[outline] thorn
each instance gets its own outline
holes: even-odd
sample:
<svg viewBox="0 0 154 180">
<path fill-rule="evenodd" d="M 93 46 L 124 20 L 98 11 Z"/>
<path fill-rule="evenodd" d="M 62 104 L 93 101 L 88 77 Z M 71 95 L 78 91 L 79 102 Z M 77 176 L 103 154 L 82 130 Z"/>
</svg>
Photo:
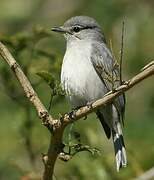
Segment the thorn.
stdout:
<svg viewBox="0 0 154 180">
<path fill-rule="evenodd" d="M 59 159 L 66 162 L 70 160 L 72 157 L 72 156 L 64 152 L 61 152 L 59 155 Z"/>
<path fill-rule="evenodd" d="M 82 120 L 86 120 L 87 119 L 87 115 L 83 117 L 85 118 Z"/>
<path fill-rule="evenodd" d="M 48 155 L 44 153 L 41 153 L 42 157 L 42 160 L 44 164 L 46 164 L 48 160 Z"/>
</svg>

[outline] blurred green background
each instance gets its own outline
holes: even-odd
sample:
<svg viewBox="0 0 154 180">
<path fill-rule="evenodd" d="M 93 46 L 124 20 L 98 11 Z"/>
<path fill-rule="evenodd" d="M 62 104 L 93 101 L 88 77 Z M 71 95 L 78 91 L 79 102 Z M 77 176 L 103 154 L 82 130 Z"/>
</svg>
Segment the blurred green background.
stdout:
<svg viewBox="0 0 154 180">
<path fill-rule="evenodd" d="M 125 81 L 139 72 L 140 69 L 154 58 L 154 0 L 94 0 L 64 0 L 0 0 L 0 40 L 6 44 L 22 67 L 44 104 L 48 107 L 50 99 L 51 90 L 45 81 L 35 74 L 41 71 L 48 71 L 58 80 L 60 73 L 60 68 L 65 50 L 65 42 L 63 37 L 51 32 L 51 27 L 55 25 L 60 25 L 69 18 L 76 15 L 86 15 L 94 17 L 100 23 L 108 41 L 112 40 L 113 52 L 118 60 L 120 54 L 122 21 L 125 21 L 124 51 L 123 74 Z M 113 147 L 111 140 L 107 140 L 99 122 L 94 114 L 90 115 L 87 120 L 81 120 L 75 123 L 72 130 L 79 132 L 83 143 L 99 149 L 100 153 L 95 155 L 85 152 L 79 153 L 68 162 L 57 161 L 55 169 L 55 179 L 60 180 L 103 180 L 115 180 L 132 179 L 139 176 L 154 166 L 154 79 L 151 77 L 126 93 L 127 100 L 125 122 L 124 134 L 128 157 L 128 167 L 117 173 L 115 167 Z M 22 91 L 13 74 L 5 63 L 1 59 L 0 64 L 0 161 L 0 179 L 7 180 L 25 179 L 29 177 L 32 179 L 39 179 L 43 171 L 43 164 L 41 161 L 41 153 L 45 153 L 47 150 L 50 136 L 48 131 L 41 124 L 34 109 L 24 96 Z M 70 107 L 66 99 L 61 96 L 57 96 L 53 98 L 51 110 L 54 117 L 58 117 L 58 113 L 63 113 L 68 111 Z M 65 134 L 64 142 L 68 143 L 69 135 L 68 137 L 69 127 Z"/>
</svg>

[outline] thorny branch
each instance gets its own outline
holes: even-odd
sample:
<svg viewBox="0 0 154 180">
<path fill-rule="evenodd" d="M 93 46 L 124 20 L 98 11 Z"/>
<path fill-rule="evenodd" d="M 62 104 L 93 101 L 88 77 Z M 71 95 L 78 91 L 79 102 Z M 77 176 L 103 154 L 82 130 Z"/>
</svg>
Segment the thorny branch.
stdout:
<svg viewBox="0 0 154 180">
<path fill-rule="evenodd" d="M 56 160 L 60 155 L 63 151 L 64 146 L 62 142 L 62 138 L 65 127 L 69 124 L 83 117 L 84 117 L 94 111 L 100 107 L 104 107 L 105 106 L 109 103 L 113 101 L 113 99 L 120 95 L 134 86 L 150 76 L 154 75 L 154 61 L 151 62 L 147 65 L 135 76 L 131 79 L 125 82 L 120 86 L 112 91 L 106 94 L 103 98 L 96 101 L 89 106 L 88 105 L 80 108 L 76 111 L 75 110 L 74 114 L 71 118 L 69 114 L 66 114 L 58 120 L 53 118 L 52 117 L 42 103 L 38 97 L 38 96 L 32 87 L 29 81 L 21 69 L 21 68 L 14 58 L 12 56 L 8 49 L 0 42 L 0 54 L 2 57 L 8 64 L 16 76 L 22 87 L 24 91 L 24 92 L 29 100 L 34 106 L 35 107 L 39 117 L 42 121 L 43 125 L 44 125 L 49 129 L 51 134 L 51 138 L 49 148 L 47 154 L 43 154 L 42 157 L 44 164 L 45 169 L 44 172 L 43 176 L 43 180 L 51 180 L 53 176 L 54 167 Z"/>
</svg>

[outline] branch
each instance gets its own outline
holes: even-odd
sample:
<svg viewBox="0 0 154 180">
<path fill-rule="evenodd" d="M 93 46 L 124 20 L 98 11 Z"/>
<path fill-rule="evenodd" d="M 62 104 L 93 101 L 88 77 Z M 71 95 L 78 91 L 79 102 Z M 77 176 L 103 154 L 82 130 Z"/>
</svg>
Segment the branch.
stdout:
<svg viewBox="0 0 154 180">
<path fill-rule="evenodd" d="M 120 57 L 120 62 L 119 60 L 120 64 L 119 62 L 120 74 L 120 85 L 122 85 L 122 67 L 123 61 L 124 47 L 124 31 L 125 23 L 123 20 L 122 25 L 122 29 L 121 40 L 121 44 Z"/>
<path fill-rule="evenodd" d="M 135 180 L 152 180 L 154 177 L 154 167 L 152 167 L 152 168 L 143 173 L 142 175 L 134 179 Z"/>
<path fill-rule="evenodd" d="M 139 73 L 131 79 L 127 81 L 124 82 L 123 85 L 120 86 L 113 91 L 108 92 L 104 97 L 96 101 L 89 106 L 86 106 L 82 107 L 76 111 L 73 115 L 76 118 L 71 118 L 71 120 L 67 114 L 64 117 L 64 123 L 66 123 L 66 124 L 79 119 L 86 116 L 87 115 L 99 108 L 102 107 L 106 106 L 107 104 L 111 102 L 117 97 L 123 93 L 136 85 L 145 79 L 153 75 L 154 75 L 154 61 L 152 61 L 143 68 L 142 69 L 140 73 Z"/>
<path fill-rule="evenodd" d="M 39 118 L 42 119 L 42 123 L 46 126 L 50 128 L 53 126 L 51 126 L 54 122 L 53 118 L 49 114 L 47 110 L 42 103 L 38 97 L 36 93 L 31 85 L 29 81 L 21 69 L 21 67 L 19 65 L 8 50 L 0 41 L 0 54 L 2 57 L 8 64 L 16 76 L 22 87 L 24 91 L 24 92 L 29 100 L 34 106 L 36 109 L 36 110 L 38 113 Z"/>
<path fill-rule="evenodd" d="M 52 118 L 52 117 L 42 103 L 38 97 L 36 93 L 32 87 L 29 81 L 21 69 L 6 47 L 0 42 L 0 54 L 2 57 L 8 64 L 9 65 L 16 76 L 22 87 L 26 95 L 29 100 L 34 106 L 35 107 L 39 117 L 42 119 L 42 123 L 49 129 L 51 134 L 51 138 L 49 148 L 47 154 L 43 154 L 43 160 L 45 168 L 43 178 L 44 180 L 48 180 L 52 179 L 54 167 L 57 158 L 62 151 L 64 147 L 62 143 L 62 138 L 65 127 L 69 124 L 83 117 L 84 117 L 97 109 L 105 106 L 109 103 L 113 101 L 114 99 L 123 93 L 150 76 L 154 75 L 154 61 L 153 61 L 144 67 L 139 74 L 138 74 L 131 79 L 127 81 L 116 89 L 106 94 L 103 98 L 98 100 L 90 105 L 91 106 L 86 106 L 82 107 L 75 112 L 73 118 L 68 114 L 66 114 L 58 120 Z"/>
<path fill-rule="evenodd" d="M 36 93 L 32 87 L 29 81 L 23 72 L 21 68 L 6 47 L 0 42 L 0 54 L 2 57 L 8 64 L 16 76 L 16 77 L 20 83 L 24 91 L 24 92 L 28 99 L 34 106 L 37 112 L 39 117 L 42 121 L 42 124 L 48 128 L 51 133 L 55 131 L 56 127 L 59 127 L 58 123 L 59 121 L 52 118 L 52 117 L 48 112 L 47 110 L 38 97 Z M 57 157 L 59 153 L 59 149 L 56 149 L 57 144 L 61 144 L 62 134 L 57 132 L 58 133 L 55 133 L 54 137 L 55 138 L 51 137 L 50 144 L 47 155 L 50 159 L 50 165 L 47 164 L 48 160 L 43 156 L 44 159 L 43 160 L 45 167 L 44 180 L 46 180 L 51 179 L 53 172 L 55 162 Z"/>
</svg>

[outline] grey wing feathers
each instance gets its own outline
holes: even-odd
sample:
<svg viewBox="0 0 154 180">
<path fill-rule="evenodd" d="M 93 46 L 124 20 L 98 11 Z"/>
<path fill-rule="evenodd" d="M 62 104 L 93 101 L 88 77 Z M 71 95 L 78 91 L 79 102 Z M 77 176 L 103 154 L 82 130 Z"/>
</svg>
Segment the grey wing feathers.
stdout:
<svg viewBox="0 0 154 180">
<path fill-rule="evenodd" d="M 121 122 L 123 122 L 123 119 L 125 107 L 125 98 L 124 94 L 117 98 L 109 105 L 102 109 L 99 109 L 96 113 L 101 122 L 102 125 L 104 129 L 105 133 L 109 139 L 112 133 L 112 137 L 114 146 L 117 170 L 118 172 L 121 167 L 125 167 L 127 164 L 127 160 L 125 147 L 121 126 Z M 114 62 L 115 63 L 109 50 L 103 42 L 101 43 L 95 42 L 93 45 L 93 51 L 91 55 L 91 61 L 95 70 L 100 78 L 104 84 L 106 88 L 106 92 L 110 91 L 120 85 L 119 71 L 119 67 L 118 66 L 114 66 Z M 110 110 L 112 110 L 112 114 L 111 116 Z"/>
<path fill-rule="evenodd" d="M 91 61 L 98 75 L 106 87 L 107 89 L 107 91 L 111 91 L 113 88 L 117 88 L 120 84 L 119 69 L 119 67 L 117 63 L 115 65 L 115 62 L 113 58 L 111 53 L 104 43 L 94 43 L 93 46 L 93 51 L 91 57 Z M 119 117 L 123 124 L 123 119 L 125 108 L 125 96 L 124 94 L 115 99 L 113 103 L 117 110 Z"/>
</svg>

